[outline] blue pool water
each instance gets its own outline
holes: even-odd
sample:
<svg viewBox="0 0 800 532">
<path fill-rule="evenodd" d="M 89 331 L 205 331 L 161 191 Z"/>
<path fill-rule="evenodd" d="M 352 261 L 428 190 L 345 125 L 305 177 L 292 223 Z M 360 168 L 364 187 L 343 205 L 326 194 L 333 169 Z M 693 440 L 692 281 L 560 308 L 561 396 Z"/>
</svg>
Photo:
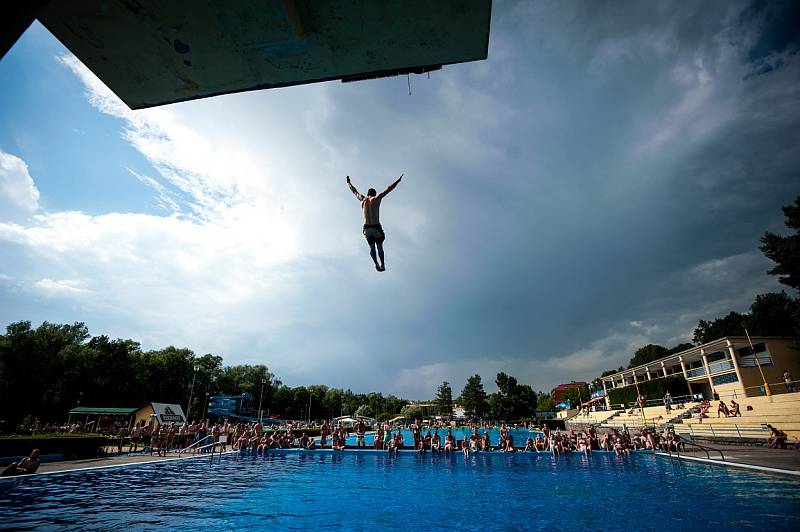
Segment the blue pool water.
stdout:
<svg viewBox="0 0 800 532">
<path fill-rule="evenodd" d="M 509 429 L 509 434 L 513 436 L 515 447 L 524 446 L 528 437 L 536 438 L 537 434 L 543 434 L 539 432 L 531 432 L 526 429 Z M 500 436 L 500 429 L 480 429 L 478 432 L 481 437 L 485 431 L 489 433 L 491 444 L 496 447 L 499 442 Z M 459 428 L 453 428 L 452 432 L 457 441 L 463 440 L 465 436 L 472 434 L 471 429 Z M 413 446 L 413 438 L 411 429 L 402 429 L 401 432 L 403 436 L 405 445 L 408 446 Z M 374 432 L 369 432 L 365 437 L 366 446 L 371 446 L 374 441 Z M 357 445 L 357 438 L 354 434 L 350 434 L 346 440 L 346 445 Z M 438 432 L 443 446 L 448 429 L 439 429 Z M 426 433 L 427 429 L 422 431 L 423 437 Z M 391 432 L 394 434 L 398 431 L 396 429 Z M 435 431 L 431 430 L 432 436 Z"/>
<path fill-rule="evenodd" d="M 427 528 L 459 530 L 570 530 L 581 529 L 685 531 L 690 530 L 800 530 L 800 485 L 795 480 L 700 464 L 682 464 L 649 454 L 622 457 L 598 453 L 588 458 L 580 455 L 554 457 L 544 454 L 481 453 L 466 459 L 459 453 L 448 456 L 418 456 L 414 451 L 390 457 L 386 452 L 273 451 L 264 457 L 230 455 L 84 472 L 17 478 L 0 482 L 0 526 L 15 529 L 113 529 L 248 530 L 268 528 L 318 530 L 323 528 L 369 530 Z"/>
</svg>

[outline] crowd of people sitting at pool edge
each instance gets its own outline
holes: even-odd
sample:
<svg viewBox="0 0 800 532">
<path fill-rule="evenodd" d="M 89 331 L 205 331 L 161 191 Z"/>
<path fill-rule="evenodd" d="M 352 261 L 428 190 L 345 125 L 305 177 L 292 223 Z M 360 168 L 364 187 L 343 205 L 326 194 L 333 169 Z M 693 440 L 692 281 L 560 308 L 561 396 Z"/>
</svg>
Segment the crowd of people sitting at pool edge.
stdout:
<svg viewBox="0 0 800 532">
<path fill-rule="evenodd" d="M 452 428 L 443 429 L 441 435 L 437 427 L 423 431 L 422 425 L 414 423 L 411 427 L 410 449 L 423 453 L 448 453 L 459 452 L 467 456 L 473 453 L 490 451 L 509 452 L 547 452 L 556 455 L 574 452 L 589 454 L 593 451 L 612 451 L 618 454 L 628 454 L 634 450 L 677 450 L 681 445 L 680 438 L 669 427 L 662 433 L 645 428 L 634 436 L 626 427 L 622 430 L 613 428 L 601 436 L 593 426 L 583 432 L 552 430 L 545 425 L 536 437 L 528 437 L 524 444 L 516 442 L 506 423 L 500 426 L 498 441 L 493 442 L 488 431 L 481 431 L 477 424 L 473 424 L 460 440 L 453 433 Z M 152 453 L 166 454 L 167 450 L 185 445 L 188 441 L 180 439 L 194 433 L 194 452 L 225 451 L 230 447 L 234 450 L 259 454 L 271 449 L 300 448 L 304 449 L 329 448 L 335 451 L 345 450 L 348 431 L 343 427 L 333 427 L 326 421 L 320 429 L 319 440 L 303 430 L 295 431 L 291 425 L 284 431 L 265 431 L 260 423 L 220 423 L 212 426 L 208 431 L 198 423 L 177 428 L 173 425 L 162 425 L 147 435 L 149 426 L 135 427 L 131 433 L 129 451 L 135 453 L 140 442 Z M 369 447 L 394 453 L 408 448 L 402 430 L 384 422 L 378 425 L 372 434 Z M 367 424 L 360 422 L 353 427 L 357 448 L 367 448 Z M 122 450 L 124 438 L 121 434 L 118 448 Z M 207 440 L 213 443 L 200 445 Z"/>
</svg>

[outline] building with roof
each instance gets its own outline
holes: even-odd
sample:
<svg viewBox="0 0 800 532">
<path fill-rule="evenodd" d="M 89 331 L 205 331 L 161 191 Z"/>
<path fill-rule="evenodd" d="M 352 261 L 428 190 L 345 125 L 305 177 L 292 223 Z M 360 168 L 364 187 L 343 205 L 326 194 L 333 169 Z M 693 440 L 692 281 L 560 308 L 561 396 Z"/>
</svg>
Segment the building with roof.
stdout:
<svg viewBox="0 0 800 532">
<path fill-rule="evenodd" d="M 587 383 L 583 381 L 572 381 L 569 383 L 564 383 L 560 384 L 554 388 L 553 393 L 553 398 L 555 403 L 560 403 L 563 401 L 564 395 L 568 390 L 573 389 L 582 389 L 586 387 Z"/>
<path fill-rule="evenodd" d="M 97 430 L 110 427 L 129 427 L 138 408 L 130 407 L 93 407 L 77 406 L 69 411 L 68 425 L 72 425 L 73 421 L 84 424 L 84 427 L 91 426 L 93 430 Z"/>
<path fill-rule="evenodd" d="M 187 422 L 186 417 L 180 405 L 151 402 L 136 410 L 135 419 L 135 424 L 144 425 L 153 422 L 154 425 L 169 424 L 181 425 Z"/>
<path fill-rule="evenodd" d="M 681 386 L 685 385 L 689 395 L 701 397 L 705 399 L 747 397 L 766 395 L 784 391 L 784 370 L 796 377 L 800 374 L 800 352 L 797 348 L 797 341 L 791 338 L 779 337 L 756 337 L 728 336 L 628 369 L 600 378 L 605 393 L 607 406 L 611 408 L 615 391 L 659 380 L 676 380 Z"/>
</svg>

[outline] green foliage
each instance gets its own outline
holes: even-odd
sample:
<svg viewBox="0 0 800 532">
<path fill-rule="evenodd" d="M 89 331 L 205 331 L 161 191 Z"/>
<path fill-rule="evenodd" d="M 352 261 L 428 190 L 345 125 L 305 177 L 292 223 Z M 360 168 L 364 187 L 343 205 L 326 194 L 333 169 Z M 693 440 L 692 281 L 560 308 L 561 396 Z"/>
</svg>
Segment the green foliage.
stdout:
<svg viewBox="0 0 800 532">
<path fill-rule="evenodd" d="M 514 377 L 501 372 L 497 374 L 496 381 L 499 391 L 489 396 L 489 410 L 491 418 L 502 420 L 514 420 L 523 418 L 532 417 L 537 406 L 538 396 L 529 385 L 520 385 Z"/>
<path fill-rule="evenodd" d="M 438 388 L 436 397 L 434 402 L 436 403 L 439 415 L 447 416 L 451 416 L 453 412 L 453 407 L 452 390 L 448 382 L 444 381 Z"/>
<path fill-rule="evenodd" d="M 751 335 L 772 336 L 800 336 L 800 300 L 791 298 L 784 292 L 757 295 L 750 308 L 750 313 L 742 314 L 735 312 L 731 312 L 726 316 L 710 322 L 701 319 L 694 333 L 693 341 L 699 345 L 726 336 L 743 336 L 746 328 Z"/>
<path fill-rule="evenodd" d="M 617 373 L 626 369 L 621 366 L 617 369 L 612 369 L 604 371 L 601 373 L 601 377 L 603 377 Z"/>
<path fill-rule="evenodd" d="M 648 344 L 646 346 L 639 348 L 629 362 L 628 368 L 630 368 L 648 363 L 667 355 L 668 349 L 660 345 Z"/>
<path fill-rule="evenodd" d="M 662 399 L 668 390 L 673 397 L 688 395 L 690 393 L 686 380 L 681 376 L 676 375 L 650 381 L 639 382 L 638 386 L 640 393 L 648 399 Z M 623 387 L 608 390 L 608 396 L 611 404 L 626 404 L 637 401 L 637 390 L 635 384 Z"/>
<path fill-rule="evenodd" d="M 537 392 L 538 411 L 551 412 L 555 410 L 555 403 L 553 398 L 551 394 L 539 391 L 541 392 Z"/>
<path fill-rule="evenodd" d="M 131 340 L 111 339 L 103 335 L 91 337 L 84 324 L 60 325 L 45 323 L 34 329 L 28 321 L 7 325 L 6 334 L 0 336 L 0 420 L 13 428 L 28 414 L 43 421 L 65 422 L 70 409 L 79 405 L 105 407 L 140 407 L 149 401 L 182 404 L 191 419 L 199 418 L 204 412 L 208 395 L 251 393 L 256 409 L 260 400 L 263 411 L 291 419 L 320 419 L 355 413 L 359 410 L 376 412 L 385 419 L 396 416 L 408 402 L 392 395 L 384 398 L 380 393 L 356 394 L 349 390 L 331 389 L 323 385 L 291 388 L 286 386 L 263 365 L 223 366 L 221 356 L 209 354 L 196 356 L 190 349 L 171 347 L 143 352 L 138 343 Z M 187 405 L 193 381 L 192 404 Z"/>
<path fill-rule="evenodd" d="M 435 415 L 435 412 L 429 408 L 411 404 L 408 404 L 403 407 L 400 414 L 404 416 L 409 420 L 418 420 L 429 419 Z"/>
<path fill-rule="evenodd" d="M 746 318 L 746 325 L 750 335 L 775 336 L 800 336 L 800 300 L 790 298 L 786 293 L 782 292 L 757 295 L 750 308 L 751 312 Z"/>
<path fill-rule="evenodd" d="M 573 388 L 568 389 L 564 392 L 562 397 L 562 401 L 566 401 L 569 400 L 573 408 L 576 408 L 578 405 L 587 401 L 591 398 L 588 386 L 583 386 L 579 387 Z"/>
<path fill-rule="evenodd" d="M 796 232 L 788 236 L 780 236 L 767 231 L 761 239 L 762 244 L 760 248 L 764 255 L 777 264 L 767 273 L 779 276 L 779 282 L 795 289 L 800 289 L 800 195 L 795 200 L 794 205 L 783 206 L 786 227 Z"/>
<path fill-rule="evenodd" d="M 718 318 L 713 321 L 700 320 L 693 334 L 693 341 L 697 346 L 717 339 L 726 336 L 740 336 L 744 334 L 745 322 L 745 316 L 737 312 L 731 312 L 723 318 Z"/>
<path fill-rule="evenodd" d="M 487 395 L 484 389 L 480 375 L 476 374 L 468 378 L 467 382 L 461 393 L 460 402 L 464 409 L 467 419 L 479 419 L 485 416 L 489 408 L 487 399 Z"/>
</svg>

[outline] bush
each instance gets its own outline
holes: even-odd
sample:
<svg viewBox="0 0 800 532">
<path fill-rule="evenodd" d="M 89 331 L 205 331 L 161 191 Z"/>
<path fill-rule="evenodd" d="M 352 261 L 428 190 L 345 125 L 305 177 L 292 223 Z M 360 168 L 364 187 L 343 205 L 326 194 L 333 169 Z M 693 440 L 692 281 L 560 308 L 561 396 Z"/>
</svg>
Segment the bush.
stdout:
<svg viewBox="0 0 800 532">
<path fill-rule="evenodd" d="M 688 384 L 682 376 L 670 376 L 666 378 L 649 381 L 645 381 L 638 384 L 639 392 L 648 399 L 661 399 L 668 390 L 673 397 L 687 395 L 690 393 Z M 611 404 L 626 404 L 637 401 L 637 390 L 635 385 L 630 385 L 620 388 L 612 389 L 608 391 L 609 397 Z"/>
</svg>

